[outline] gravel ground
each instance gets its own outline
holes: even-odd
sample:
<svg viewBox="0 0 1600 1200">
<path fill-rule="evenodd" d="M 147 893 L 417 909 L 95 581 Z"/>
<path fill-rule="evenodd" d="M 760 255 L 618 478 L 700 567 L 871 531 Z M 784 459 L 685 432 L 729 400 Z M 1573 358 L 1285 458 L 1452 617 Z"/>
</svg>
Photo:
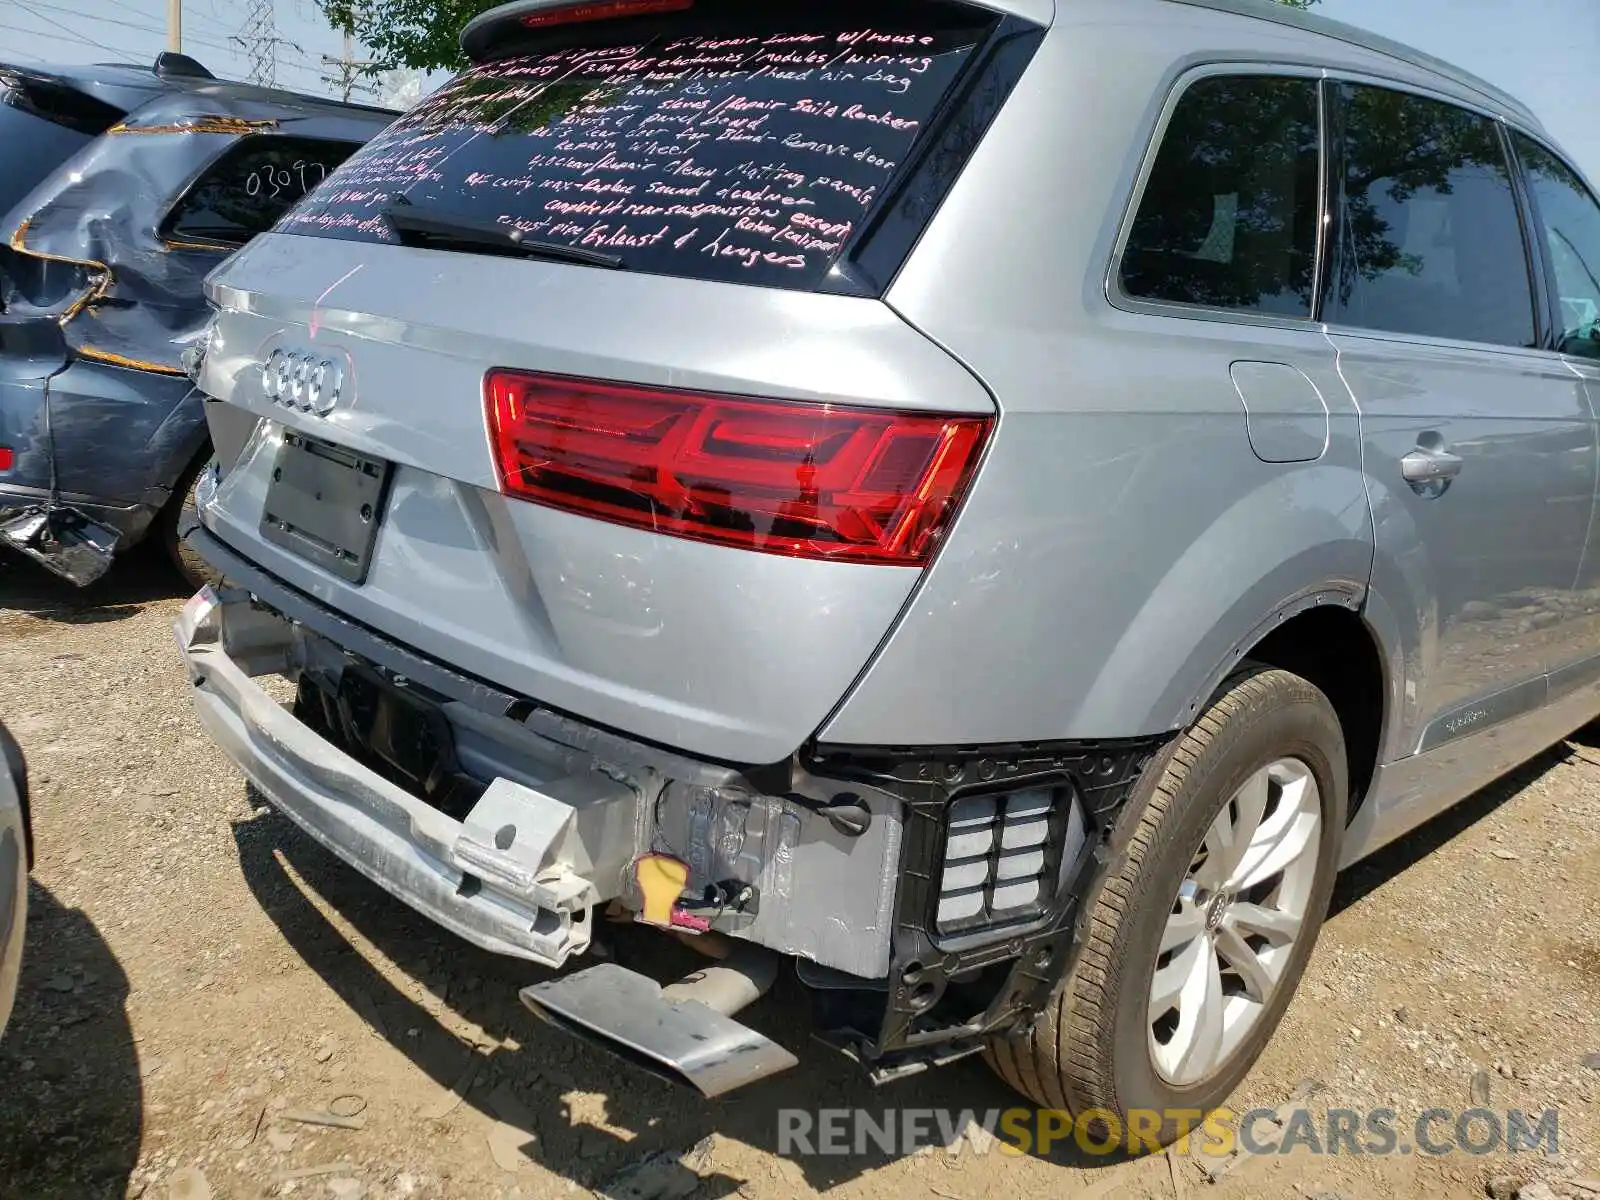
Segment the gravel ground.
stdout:
<svg viewBox="0 0 1600 1200">
<path fill-rule="evenodd" d="M 701 1104 L 532 1023 L 515 996 L 540 970 L 478 953 L 386 897 L 259 804 L 198 728 L 169 631 L 183 594 L 160 563 L 133 560 L 81 595 L 26 564 L 0 564 L 0 709 L 33 767 L 38 850 L 22 996 L 0 1051 L 0 1197 L 37 1200 L 107 1197 L 561 1197 L 596 1190 L 617 1197 L 945 1197 L 951 1200 L 1081 1196 L 1449 1196 L 1600 1197 L 1600 931 L 1600 742 L 1586 730 L 1345 877 L 1299 998 L 1233 1107 L 1284 1106 L 1397 1109 L 1402 1137 L 1426 1108 L 1559 1109 L 1560 1154 L 1311 1155 L 1213 1159 L 1175 1155 L 1117 1164 L 1058 1147 L 1047 1156 L 984 1153 L 981 1134 L 907 1156 L 779 1157 L 778 1108 L 1011 1108 L 1016 1098 L 972 1060 L 874 1091 L 850 1063 L 807 1039 L 805 1005 L 791 980 L 753 1010 L 749 1020 L 802 1055 L 801 1068 L 716 1103 Z M 622 933 L 617 953 L 664 977 L 693 965 L 687 950 Z M 335 1127 L 298 1121 L 296 1115 L 354 1114 Z"/>
</svg>

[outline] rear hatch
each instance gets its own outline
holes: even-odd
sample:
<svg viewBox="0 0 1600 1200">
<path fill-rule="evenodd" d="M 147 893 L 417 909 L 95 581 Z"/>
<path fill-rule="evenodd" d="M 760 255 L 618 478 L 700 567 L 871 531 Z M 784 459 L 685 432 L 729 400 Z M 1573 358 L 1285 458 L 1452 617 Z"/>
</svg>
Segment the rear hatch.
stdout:
<svg viewBox="0 0 1600 1200">
<path fill-rule="evenodd" d="M 897 317 L 879 298 L 1005 97 L 998 47 L 1039 31 L 976 5 L 915 2 L 743 4 L 724 0 L 625 0 L 601 5 L 517 4 L 473 23 L 463 41 L 476 64 L 400 120 L 213 276 L 208 289 L 219 310 L 200 386 L 223 404 L 213 426 L 230 468 L 202 517 L 214 534 L 273 573 L 376 629 L 502 687 L 634 736 L 734 763 L 778 762 L 802 743 L 840 701 L 901 612 L 955 514 L 991 428 L 993 400 L 961 365 Z M 243 447 L 225 429 L 254 427 Z"/>
</svg>

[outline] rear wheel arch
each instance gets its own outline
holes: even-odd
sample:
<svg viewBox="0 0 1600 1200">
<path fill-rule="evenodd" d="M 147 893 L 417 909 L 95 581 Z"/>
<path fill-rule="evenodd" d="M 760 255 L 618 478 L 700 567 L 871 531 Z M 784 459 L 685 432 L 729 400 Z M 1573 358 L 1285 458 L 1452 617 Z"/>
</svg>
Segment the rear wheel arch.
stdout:
<svg viewBox="0 0 1600 1200">
<path fill-rule="evenodd" d="M 1281 669 L 1308 680 L 1327 696 L 1340 721 L 1345 737 L 1349 786 L 1348 826 L 1368 799 L 1369 788 L 1378 767 L 1393 708 L 1390 699 L 1393 669 L 1379 636 L 1361 612 L 1346 604 L 1313 603 L 1296 607 L 1290 615 L 1274 619 L 1271 628 L 1244 650 L 1239 659 Z"/>
<path fill-rule="evenodd" d="M 1200 715 L 1159 755 L 1138 784 L 1106 871 L 1079 920 L 1083 938 L 1077 957 L 1037 1019 L 989 1042 L 988 1061 L 1008 1083 L 1041 1105 L 1069 1108 L 1080 1120 L 1107 1111 L 1129 1120 L 1136 1113 L 1161 1112 L 1159 1143 L 1164 1146 L 1182 1134 L 1181 1114 L 1205 1112 L 1224 1102 L 1270 1038 L 1308 961 L 1334 885 L 1348 792 L 1342 731 L 1330 701 L 1314 684 L 1284 669 L 1248 660 L 1225 678 Z M 1292 921 L 1246 922 L 1247 929 L 1283 934 L 1284 949 L 1255 995 L 1260 1007 L 1242 1042 L 1228 1048 L 1219 1037 L 1215 1056 L 1196 1079 L 1169 1082 L 1157 1075 L 1154 1042 L 1147 1058 L 1146 1039 L 1160 1034 L 1156 973 L 1166 964 L 1167 927 L 1181 916 L 1177 903 L 1202 857 L 1192 848 L 1211 845 L 1206 829 L 1224 818 L 1245 826 L 1245 782 L 1291 762 L 1317 783 L 1309 798 L 1320 818 L 1308 827 L 1296 811 L 1285 817 L 1301 829 L 1299 846 L 1289 846 L 1284 827 L 1272 830 L 1263 845 L 1283 845 L 1291 856 L 1273 867 L 1275 848 L 1246 870 L 1261 874 L 1259 892 L 1256 878 L 1203 883 L 1210 892 L 1191 895 L 1194 916 L 1213 911 L 1223 925 L 1241 900 L 1249 911 L 1283 907 Z M 1284 906 L 1275 898 L 1278 872 L 1314 853 L 1314 874 Z M 1251 831 L 1268 831 L 1274 809 L 1263 782 L 1261 797 Z M 1249 941 L 1245 957 L 1261 969 L 1264 946 Z M 1240 980 L 1263 978 L 1240 967 Z M 1172 1002 L 1197 1000 L 1186 991 Z M 1203 937 L 1218 926 L 1206 919 Z M 1198 926 L 1181 940 L 1203 935 Z"/>
</svg>

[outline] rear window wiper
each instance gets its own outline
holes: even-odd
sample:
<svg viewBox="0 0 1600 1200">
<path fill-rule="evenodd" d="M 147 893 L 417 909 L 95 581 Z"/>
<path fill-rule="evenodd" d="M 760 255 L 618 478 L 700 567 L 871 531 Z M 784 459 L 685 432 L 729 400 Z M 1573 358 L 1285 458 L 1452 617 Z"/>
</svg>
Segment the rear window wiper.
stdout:
<svg viewBox="0 0 1600 1200">
<path fill-rule="evenodd" d="M 382 214 L 403 244 L 452 245 L 483 252 L 569 262 L 622 270 L 624 263 L 620 256 L 586 248 L 528 238 L 521 231 L 501 224 L 459 216 L 420 211 L 401 198 L 382 209 Z"/>
</svg>

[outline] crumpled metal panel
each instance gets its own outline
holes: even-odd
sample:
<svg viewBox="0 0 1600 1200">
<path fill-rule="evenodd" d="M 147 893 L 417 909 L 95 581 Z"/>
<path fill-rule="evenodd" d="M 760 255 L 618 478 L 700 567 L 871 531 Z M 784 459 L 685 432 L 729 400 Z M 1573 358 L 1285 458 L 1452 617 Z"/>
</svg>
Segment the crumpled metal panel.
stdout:
<svg viewBox="0 0 1600 1200">
<path fill-rule="evenodd" d="M 112 68 L 135 104 L 118 123 L 62 161 L 0 219 L 0 321 L 18 325 L 41 317 L 62 336 L 46 375 L 36 380 L 0 344 L 0 443 L 13 451 L 13 466 L 0 481 L 0 540 L 82 586 L 108 568 L 112 552 L 143 537 L 206 441 L 202 406 L 187 377 L 184 351 L 201 345 L 211 310 L 202 290 L 205 276 L 232 253 L 232 245 L 172 240 L 160 233 L 169 215 L 196 182 L 245 137 L 289 136 L 362 144 L 397 115 L 225 82 L 168 81 L 127 68 Z"/>
<path fill-rule="evenodd" d="M 225 259 L 231 247 L 165 241 L 157 230 L 187 187 L 243 136 L 279 134 L 363 142 L 382 128 L 386 118 L 373 112 L 341 111 L 327 104 L 220 84 L 160 95 L 73 156 L 0 220 L 0 306 L 9 314 L 48 313 L 63 318 L 70 348 L 80 357 L 181 377 L 181 353 L 199 336 L 210 314 L 201 289 L 205 275 Z"/>
<path fill-rule="evenodd" d="M 897 806 L 881 796 L 868 803 L 873 816 L 861 834 L 850 835 L 785 797 L 759 794 L 737 786 L 711 787 L 670 781 L 651 807 L 643 840 L 651 854 L 674 858 L 686 869 L 683 894 L 706 897 L 691 913 L 674 912 L 671 925 L 694 932 L 712 929 L 867 979 L 882 978 L 889 966 L 892 907 L 899 875 L 902 826 Z M 646 917 L 650 900 L 636 871 L 623 892 L 629 906 Z"/>
</svg>

